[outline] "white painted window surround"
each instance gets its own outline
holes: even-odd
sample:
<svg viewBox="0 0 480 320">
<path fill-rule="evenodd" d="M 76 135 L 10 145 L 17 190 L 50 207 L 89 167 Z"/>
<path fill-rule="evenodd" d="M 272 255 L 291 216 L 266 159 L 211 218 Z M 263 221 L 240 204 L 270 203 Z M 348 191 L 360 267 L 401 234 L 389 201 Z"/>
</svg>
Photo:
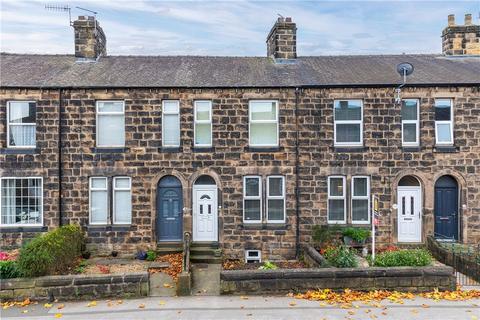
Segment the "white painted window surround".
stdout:
<svg viewBox="0 0 480 320">
<path fill-rule="evenodd" d="M 36 148 L 36 101 L 7 101 L 7 148 Z"/>
<path fill-rule="evenodd" d="M 162 100 L 162 147 L 180 147 L 180 105 L 178 100 Z"/>
<path fill-rule="evenodd" d="M 43 226 L 43 178 L 39 177 L 2 177 L 0 180 L 0 222 L 1 227 L 32 226 Z"/>
<path fill-rule="evenodd" d="M 112 148 L 125 146 L 125 105 L 124 101 L 96 101 L 96 143 L 97 147 Z"/>
<path fill-rule="evenodd" d="M 249 103 L 249 147 L 279 147 L 279 127 L 278 102 L 274 100 L 251 100 Z"/>
</svg>

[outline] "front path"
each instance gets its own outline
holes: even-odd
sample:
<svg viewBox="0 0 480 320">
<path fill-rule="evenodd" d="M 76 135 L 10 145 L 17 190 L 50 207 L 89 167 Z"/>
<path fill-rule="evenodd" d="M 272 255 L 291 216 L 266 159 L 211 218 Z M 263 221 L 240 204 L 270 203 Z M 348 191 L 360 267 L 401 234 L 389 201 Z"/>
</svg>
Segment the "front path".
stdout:
<svg viewBox="0 0 480 320">
<path fill-rule="evenodd" d="M 74 302 L 64 303 L 63 309 L 57 310 L 58 303 L 54 304 L 52 308 L 45 308 L 43 304 L 33 305 L 23 308 L 14 307 L 1 311 L 1 320 L 14 319 L 66 319 L 85 320 L 104 319 L 108 320 L 141 319 L 190 319 L 194 320 L 237 319 L 300 319 L 304 320 L 341 319 L 373 319 L 410 320 L 427 319 L 458 320 L 462 319 L 471 320 L 480 320 L 480 299 L 464 301 L 437 301 L 421 298 L 413 300 L 404 300 L 404 304 L 399 304 L 386 301 L 381 302 L 379 306 L 371 306 L 361 303 L 355 303 L 353 308 L 345 309 L 339 305 L 333 306 L 322 303 L 285 297 L 198 296 L 196 297 L 187 297 L 149 298 L 118 301 L 97 301 L 95 306 L 86 307 L 90 302 Z M 21 312 L 28 309 L 27 313 Z"/>
</svg>

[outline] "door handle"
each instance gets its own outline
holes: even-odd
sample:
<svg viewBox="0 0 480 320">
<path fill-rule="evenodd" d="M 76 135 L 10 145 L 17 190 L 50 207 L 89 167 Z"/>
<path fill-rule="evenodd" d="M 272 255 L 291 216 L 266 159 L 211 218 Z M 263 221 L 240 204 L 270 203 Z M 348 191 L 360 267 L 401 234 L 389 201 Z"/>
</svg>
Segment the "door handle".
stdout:
<svg viewBox="0 0 480 320">
<path fill-rule="evenodd" d="M 449 220 L 449 217 L 439 217 L 439 220 L 443 220 L 441 221 L 445 220 Z"/>
<path fill-rule="evenodd" d="M 176 218 L 171 217 L 167 217 L 166 220 L 176 220 Z"/>
</svg>

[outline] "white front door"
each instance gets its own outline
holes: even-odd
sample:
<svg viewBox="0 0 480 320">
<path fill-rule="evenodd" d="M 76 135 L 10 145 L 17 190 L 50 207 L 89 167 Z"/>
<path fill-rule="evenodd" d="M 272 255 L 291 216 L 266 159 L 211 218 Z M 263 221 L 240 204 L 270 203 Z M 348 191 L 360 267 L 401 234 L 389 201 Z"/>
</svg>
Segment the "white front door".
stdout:
<svg viewBox="0 0 480 320">
<path fill-rule="evenodd" d="M 218 241 L 218 217 L 217 190 L 216 186 L 202 185 L 203 186 L 194 187 L 193 192 L 193 208 L 194 206 L 193 215 L 193 241 Z"/>
<path fill-rule="evenodd" d="M 421 205 L 421 191 L 420 187 L 406 187 L 398 186 L 398 202 L 397 206 L 398 212 L 398 242 L 421 242 L 421 230 L 422 226 Z"/>
</svg>

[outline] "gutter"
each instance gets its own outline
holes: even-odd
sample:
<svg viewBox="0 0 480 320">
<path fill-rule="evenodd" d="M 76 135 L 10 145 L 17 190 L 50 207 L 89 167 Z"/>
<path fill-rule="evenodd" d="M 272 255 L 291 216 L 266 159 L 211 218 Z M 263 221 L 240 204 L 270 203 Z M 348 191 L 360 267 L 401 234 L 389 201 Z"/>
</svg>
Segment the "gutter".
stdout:
<svg viewBox="0 0 480 320">
<path fill-rule="evenodd" d="M 62 164 L 62 119 L 63 97 L 63 90 L 59 88 L 59 94 L 58 117 L 58 209 L 59 227 L 63 225 L 63 219 L 62 196 L 62 182 L 63 178 L 62 169 L 63 171 Z"/>
<path fill-rule="evenodd" d="M 299 229 L 300 221 L 300 214 L 299 212 L 300 208 L 299 199 L 300 201 L 299 182 L 299 128 L 298 115 L 299 117 L 298 107 L 300 90 L 297 86 L 295 89 L 295 128 L 296 126 L 295 133 L 296 131 L 295 138 L 295 193 L 296 229 L 295 237 L 296 255 L 297 260 L 300 256 L 300 227 Z"/>
</svg>

